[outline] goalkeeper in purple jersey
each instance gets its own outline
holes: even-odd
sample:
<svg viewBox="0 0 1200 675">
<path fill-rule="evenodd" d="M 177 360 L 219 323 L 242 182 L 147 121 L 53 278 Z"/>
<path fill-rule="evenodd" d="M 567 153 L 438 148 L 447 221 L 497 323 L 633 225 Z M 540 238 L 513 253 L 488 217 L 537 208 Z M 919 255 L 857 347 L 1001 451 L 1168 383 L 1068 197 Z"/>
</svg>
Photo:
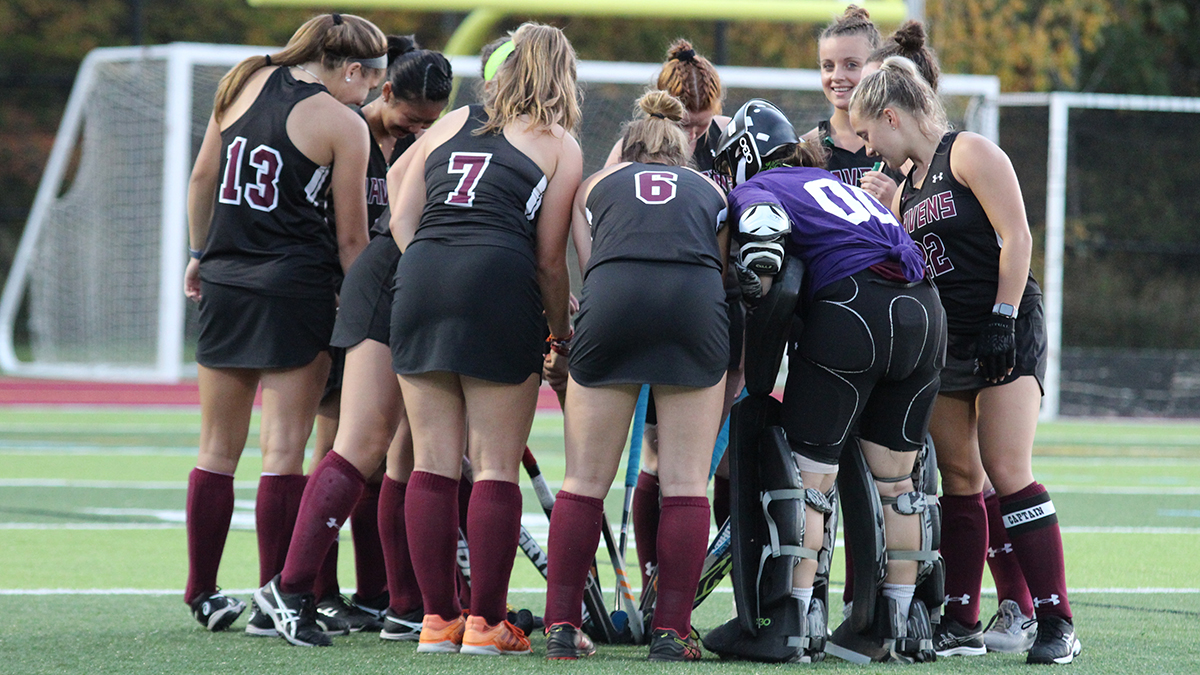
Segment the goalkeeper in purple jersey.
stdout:
<svg viewBox="0 0 1200 675">
<path fill-rule="evenodd" d="M 729 219 L 740 247 L 736 263 L 748 305 L 754 305 L 782 269 L 784 256 L 802 261 L 806 271 L 788 341 L 791 360 L 779 419 L 801 479 L 806 527 L 790 545 L 798 562 L 791 572 L 791 604 L 778 617 L 759 611 L 757 636 L 735 635 L 737 619 L 706 637 L 705 644 L 719 653 L 763 660 L 818 660 L 825 635 L 824 626 L 813 627 L 813 589 L 825 533 L 819 525 L 831 509 L 815 492 L 830 495 L 843 453 L 862 453 L 884 505 L 915 493 L 911 476 L 917 451 L 922 448 L 944 358 L 945 318 L 936 289 L 925 276 L 922 253 L 887 208 L 858 187 L 845 184 L 823 168 L 823 151 L 814 143 L 801 142 L 787 119 L 770 103 L 753 99 L 737 112 L 722 138 L 716 163 L 737 185 L 730 194 Z M 882 593 L 905 624 L 917 579 L 918 561 L 900 554 L 921 549 L 920 518 L 902 509 L 882 509 L 889 558 Z M 788 645 L 799 630 L 800 654 L 786 655 L 765 641 L 781 640 Z M 763 484 L 764 494 L 796 493 Z M 778 636 L 769 627 L 791 626 Z M 780 526 L 780 544 L 788 536 Z M 764 601 L 760 585 L 759 608 Z"/>
</svg>

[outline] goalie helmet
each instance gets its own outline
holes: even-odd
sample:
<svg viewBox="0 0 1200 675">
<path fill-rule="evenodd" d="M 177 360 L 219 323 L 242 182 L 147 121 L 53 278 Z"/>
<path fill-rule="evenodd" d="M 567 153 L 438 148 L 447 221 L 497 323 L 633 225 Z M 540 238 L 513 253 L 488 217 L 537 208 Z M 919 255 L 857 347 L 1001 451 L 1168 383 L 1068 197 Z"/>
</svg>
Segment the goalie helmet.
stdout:
<svg viewBox="0 0 1200 675">
<path fill-rule="evenodd" d="M 788 119 L 776 106 L 762 99 L 750 99 L 736 112 L 721 135 L 715 155 L 714 169 L 731 178 L 734 186 L 741 184 L 763 169 L 764 159 L 782 147 L 795 144 L 800 140 Z"/>
</svg>

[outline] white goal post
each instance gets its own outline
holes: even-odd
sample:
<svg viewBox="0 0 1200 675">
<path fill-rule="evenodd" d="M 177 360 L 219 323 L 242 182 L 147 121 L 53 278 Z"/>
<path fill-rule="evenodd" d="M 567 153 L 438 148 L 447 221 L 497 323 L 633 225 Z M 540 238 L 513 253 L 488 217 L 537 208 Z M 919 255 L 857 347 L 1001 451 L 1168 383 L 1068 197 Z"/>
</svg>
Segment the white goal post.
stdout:
<svg viewBox="0 0 1200 675">
<path fill-rule="evenodd" d="M 0 302 L 0 368 L 12 375 L 69 379 L 168 382 L 194 376 L 195 311 L 181 293 L 186 259 L 186 189 L 191 166 L 209 116 L 217 80 L 230 67 L 247 56 L 274 51 L 263 47 L 177 43 L 144 48 L 104 48 L 91 51 L 81 66 Z M 585 93 L 583 122 L 579 132 L 587 173 L 599 169 L 636 99 L 657 75 L 661 64 L 582 61 L 577 72 Z M 814 70 L 720 67 L 730 108 L 756 95 L 777 102 L 802 131 L 829 115 L 829 107 L 821 92 L 819 73 Z M 998 139 L 999 80 L 989 76 L 943 75 L 941 89 L 954 124 Z M 478 81 L 479 59 L 457 56 L 451 60 L 456 76 Z M 18 353 L 17 334 L 28 334 L 29 357 Z M 459 95 L 458 104 L 466 103 L 470 95 Z"/>
</svg>

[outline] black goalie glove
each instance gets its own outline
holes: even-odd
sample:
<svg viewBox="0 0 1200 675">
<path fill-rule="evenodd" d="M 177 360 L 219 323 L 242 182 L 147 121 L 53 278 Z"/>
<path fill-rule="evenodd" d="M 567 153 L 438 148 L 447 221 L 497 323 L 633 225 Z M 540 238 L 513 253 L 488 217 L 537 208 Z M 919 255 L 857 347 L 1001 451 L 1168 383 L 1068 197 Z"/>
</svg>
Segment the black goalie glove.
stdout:
<svg viewBox="0 0 1200 675">
<path fill-rule="evenodd" d="M 989 381 L 1003 380 L 1015 365 L 1016 342 L 1015 337 L 1015 318 L 992 314 L 984 324 L 977 339 L 975 352 L 977 373 Z"/>
<path fill-rule="evenodd" d="M 735 259 L 731 261 L 734 267 L 742 294 L 743 300 L 748 307 L 753 308 L 757 306 L 762 299 L 763 291 L 761 280 L 757 273 L 743 265 L 741 261 Z"/>
</svg>

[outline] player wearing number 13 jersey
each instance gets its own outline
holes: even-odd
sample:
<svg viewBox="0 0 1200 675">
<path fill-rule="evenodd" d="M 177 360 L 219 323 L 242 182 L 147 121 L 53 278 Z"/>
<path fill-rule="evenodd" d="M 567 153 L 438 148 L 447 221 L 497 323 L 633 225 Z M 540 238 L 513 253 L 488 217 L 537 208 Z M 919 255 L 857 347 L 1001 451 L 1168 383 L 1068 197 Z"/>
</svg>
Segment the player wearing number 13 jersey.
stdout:
<svg viewBox="0 0 1200 675">
<path fill-rule="evenodd" d="M 566 247 L 571 201 L 583 171 L 580 149 L 571 132 L 580 119 L 574 51 L 560 29 L 528 22 L 516 30 L 482 107 L 461 108 L 440 119 L 408 152 L 414 156 L 392 201 L 391 231 L 403 253 L 397 266 L 391 332 L 393 360 L 412 429 L 415 465 L 406 492 L 405 520 L 413 567 L 421 589 L 425 612 L 418 651 L 525 655 L 531 647 L 521 631 L 507 622 L 506 593 L 520 528 L 521 494 L 516 481 L 536 406 L 546 325 L 559 343 L 570 336 Z M 455 588 L 455 559 L 458 536 L 458 482 L 465 445 L 476 465 L 466 525 L 471 560 L 485 562 L 472 568 L 471 614 L 464 623 Z"/>
</svg>

